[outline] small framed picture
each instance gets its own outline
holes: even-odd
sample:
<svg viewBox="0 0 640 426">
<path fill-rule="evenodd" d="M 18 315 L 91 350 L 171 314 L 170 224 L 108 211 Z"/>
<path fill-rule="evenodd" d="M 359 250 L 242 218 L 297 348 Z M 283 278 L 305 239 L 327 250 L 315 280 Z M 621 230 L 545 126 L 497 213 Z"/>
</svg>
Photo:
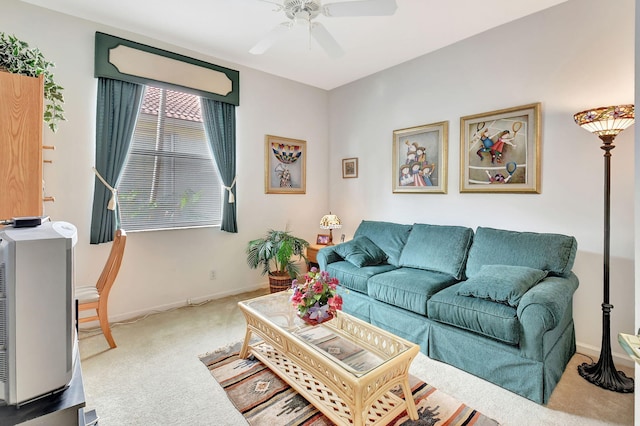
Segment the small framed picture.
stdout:
<svg viewBox="0 0 640 426">
<path fill-rule="evenodd" d="M 346 158 L 342 160 L 342 178 L 358 178 L 358 158 Z"/>
<path fill-rule="evenodd" d="M 460 192 L 540 193 L 540 102 L 526 105 L 462 117 L 460 122 L 461 148 L 461 163 Z"/>
<path fill-rule="evenodd" d="M 434 193 L 447 194 L 447 171 L 448 121 L 436 123 L 393 131 L 393 193 Z"/>
<path fill-rule="evenodd" d="M 316 244 L 321 245 L 327 245 L 329 244 L 330 236 L 327 234 L 317 234 Z"/>
</svg>

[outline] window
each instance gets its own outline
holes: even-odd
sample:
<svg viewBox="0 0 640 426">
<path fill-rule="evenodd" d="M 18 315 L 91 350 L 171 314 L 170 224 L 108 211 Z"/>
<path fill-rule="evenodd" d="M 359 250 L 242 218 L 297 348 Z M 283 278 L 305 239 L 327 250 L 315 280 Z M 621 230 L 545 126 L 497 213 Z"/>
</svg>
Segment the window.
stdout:
<svg viewBox="0 0 640 426">
<path fill-rule="evenodd" d="M 221 225 L 222 186 L 205 133 L 198 96 L 172 90 L 146 86 L 128 156 L 118 187 L 118 195 L 122 227 L 128 230 L 149 230 Z"/>
</svg>

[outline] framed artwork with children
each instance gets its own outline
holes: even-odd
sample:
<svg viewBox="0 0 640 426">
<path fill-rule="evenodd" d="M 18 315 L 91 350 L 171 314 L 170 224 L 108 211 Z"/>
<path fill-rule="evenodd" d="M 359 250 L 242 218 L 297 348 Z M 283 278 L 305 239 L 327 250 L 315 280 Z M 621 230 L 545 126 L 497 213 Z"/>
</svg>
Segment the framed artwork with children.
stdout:
<svg viewBox="0 0 640 426">
<path fill-rule="evenodd" d="M 448 121 L 397 130 L 393 131 L 393 193 L 434 193 L 447 194 L 447 159 L 448 137 Z"/>
<path fill-rule="evenodd" d="M 540 102 L 521 106 L 462 117 L 460 123 L 460 133 L 461 137 L 460 192 L 489 192 L 540 193 Z"/>
</svg>

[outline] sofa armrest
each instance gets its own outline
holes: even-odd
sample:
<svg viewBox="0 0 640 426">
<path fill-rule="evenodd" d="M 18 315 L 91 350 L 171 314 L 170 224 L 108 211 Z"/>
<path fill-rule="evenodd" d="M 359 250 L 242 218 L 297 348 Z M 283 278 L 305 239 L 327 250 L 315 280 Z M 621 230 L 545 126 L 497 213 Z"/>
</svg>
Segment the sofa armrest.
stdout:
<svg viewBox="0 0 640 426">
<path fill-rule="evenodd" d="M 319 250 L 316 256 L 320 270 L 326 270 L 328 264 L 344 260 L 344 259 L 335 252 L 335 246 L 327 246 Z"/>
<path fill-rule="evenodd" d="M 546 278 L 524 294 L 517 308 L 517 313 L 522 329 L 521 346 L 527 356 L 534 359 L 539 359 L 543 356 L 542 345 L 544 333 L 557 327 L 565 321 L 567 313 L 572 314 L 573 295 L 579 284 L 578 277 L 571 272 L 567 278 L 554 276 Z"/>
</svg>

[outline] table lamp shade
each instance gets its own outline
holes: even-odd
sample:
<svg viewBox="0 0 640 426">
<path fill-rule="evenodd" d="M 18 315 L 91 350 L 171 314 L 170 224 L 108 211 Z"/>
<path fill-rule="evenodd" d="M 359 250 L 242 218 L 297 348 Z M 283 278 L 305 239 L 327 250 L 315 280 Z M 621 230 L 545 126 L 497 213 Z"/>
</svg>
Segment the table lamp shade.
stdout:
<svg viewBox="0 0 640 426">
<path fill-rule="evenodd" d="M 323 229 L 334 229 L 341 228 L 342 225 L 340 220 L 336 215 L 329 213 L 331 214 L 325 215 L 323 216 L 320 221 L 320 228 Z"/>
<path fill-rule="evenodd" d="M 335 229 L 341 228 L 342 224 L 340 219 L 335 215 L 330 213 L 322 217 L 320 221 L 320 229 L 329 229 L 329 240 L 328 245 L 333 245 L 333 239 L 332 230 Z"/>
<path fill-rule="evenodd" d="M 615 136 L 634 123 L 634 104 L 623 105 L 595 108 L 580 112 L 574 115 L 575 122 L 583 128 L 599 136 Z"/>
</svg>

